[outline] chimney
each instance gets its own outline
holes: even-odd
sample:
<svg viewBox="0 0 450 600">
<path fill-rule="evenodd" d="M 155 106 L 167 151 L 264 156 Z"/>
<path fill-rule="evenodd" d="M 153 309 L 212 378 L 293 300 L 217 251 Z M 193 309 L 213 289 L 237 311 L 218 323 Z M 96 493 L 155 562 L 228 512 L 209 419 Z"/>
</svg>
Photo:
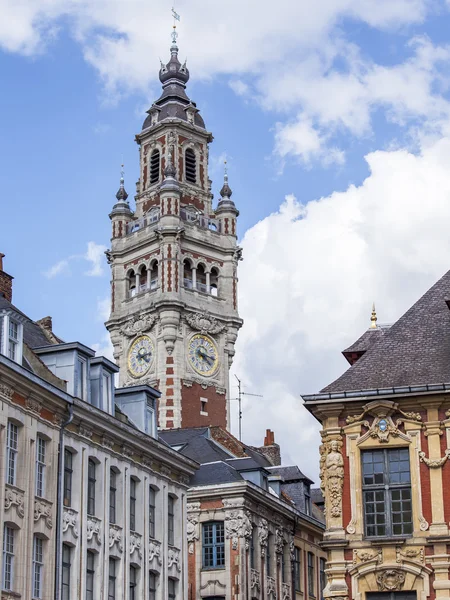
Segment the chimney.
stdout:
<svg viewBox="0 0 450 600">
<path fill-rule="evenodd" d="M 0 295 L 3 295 L 7 301 L 12 302 L 12 283 L 13 277 L 5 272 L 3 270 L 3 258 L 6 256 L 2 253 L 0 253 Z"/>
<path fill-rule="evenodd" d="M 51 333 L 53 333 L 52 326 L 52 318 L 51 316 L 47 316 L 37 321 L 37 324 L 42 328 Z"/>
<path fill-rule="evenodd" d="M 263 446 L 256 449 L 268 459 L 272 466 L 281 466 L 281 457 L 280 446 L 275 443 L 275 439 L 274 432 L 267 428 Z"/>
</svg>

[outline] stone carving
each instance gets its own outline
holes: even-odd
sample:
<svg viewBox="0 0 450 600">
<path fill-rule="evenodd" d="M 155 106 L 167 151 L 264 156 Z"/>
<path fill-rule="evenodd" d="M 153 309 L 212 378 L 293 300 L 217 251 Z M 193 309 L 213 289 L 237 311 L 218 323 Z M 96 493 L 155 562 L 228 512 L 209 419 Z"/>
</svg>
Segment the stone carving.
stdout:
<svg viewBox="0 0 450 600">
<path fill-rule="evenodd" d="M 180 473 L 178 477 L 178 481 L 183 485 L 188 486 L 189 484 L 190 479 L 187 475 Z"/>
<path fill-rule="evenodd" d="M 424 562 L 424 547 L 408 547 L 403 550 L 399 546 L 396 549 L 396 562 L 401 563 L 403 559 L 409 560 L 410 561 L 414 561 L 422 563 Z"/>
<path fill-rule="evenodd" d="M 188 550 L 189 554 L 194 554 L 194 547 L 195 541 L 199 540 L 198 516 L 197 514 L 189 514 L 188 512 L 187 519 L 187 532 Z"/>
<path fill-rule="evenodd" d="M 47 528 L 51 529 L 53 524 L 52 519 L 52 504 L 44 499 L 36 499 L 34 505 L 34 522 L 38 522 L 42 518 L 44 519 L 46 524 Z"/>
<path fill-rule="evenodd" d="M 226 539 L 232 539 L 232 547 L 235 551 L 238 547 L 238 542 L 239 538 L 244 538 L 245 540 L 246 549 L 248 549 L 248 545 L 252 530 L 250 514 L 247 510 L 246 512 L 239 510 L 233 510 L 226 513 L 225 520 L 225 527 Z"/>
<path fill-rule="evenodd" d="M 291 592 L 289 584 L 285 583 L 282 583 L 282 591 L 281 596 L 282 600 L 290 600 L 291 596 Z"/>
<path fill-rule="evenodd" d="M 429 526 L 429 524 L 422 515 L 419 515 L 418 520 L 419 518 L 420 525 L 420 527 L 419 525 L 421 531 L 425 531 L 428 530 Z"/>
<path fill-rule="evenodd" d="M 116 543 L 120 552 L 124 551 L 123 550 L 122 535 L 122 530 L 120 526 L 114 524 L 110 524 L 109 529 L 109 548 L 111 549 Z"/>
<path fill-rule="evenodd" d="M 266 593 L 268 598 L 272 594 L 275 598 L 276 596 L 276 583 L 274 578 L 269 576 L 266 576 Z"/>
<path fill-rule="evenodd" d="M 190 379 L 183 379 L 182 384 L 186 387 L 191 388 L 194 382 L 197 383 L 205 390 L 209 387 L 214 387 L 217 393 L 221 395 L 226 395 L 226 389 L 218 385 L 218 381 L 212 380 L 206 381 L 191 374 Z"/>
<path fill-rule="evenodd" d="M 161 465 L 160 470 L 160 474 L 166 477 L 171 477 L 172 472 L 170 468 L 165 465 Z"/>
<path fill-rule="evenodd" d="M 135 532 L 131 532 L 130 535 L 130 556 L 134 554 L 134 552 L 137 552 L 140 560 L 142 557 L 141 549 L 142 541 L 142 537 L 139 533 Z"/>
<path fill-rule="evenodd" d="M 7 400 L 11 400 L 14 393 L 14 390 L 9 386 L 5 384 L 0 383 L 0 396 L 4 396 Z"/>
<path fill-rule="evenodd" d="M 366 414 L 368 414 L 380 418 L 391 416 L 396 413 L 401 415 L 407 419 L 419 422 L 423 421 L 420 413 L 410 412 L 405 412 L 400 409 L 397 404 L 391 401 L 374 401 L 364 405 L 362 413 L 358 415 L 348 416 L 346 420 L 347 424 L 352 424 L 363 421 Z"/>
<path fill-rule="evenodd" d="M 424 462 L 429 468 L 438 468 L 442 467 L 450 456 L 450 449 L 446 449 L 443 457 L 439 459 L 431 459 L 426 457 L 425 452 L 419 450 L 419 456 L 420 462 Z"/>
<path fill-rule="evenodd" d="M 88 516 L 87 523 L 87 541 L 91 541 L 95 540 L 98 545 L 101 545 L 101 520 L 94 516 Z"/>
<path fill-rule="evenodd" d="M 62 414 L 58 413 L 54 413 L 53 416 L 52 420 L 54 425 L 58 426 L 56 427 L 61 427 L 61 426 L 64 421 L 64 417 Z"/>
<path fill-rule="evenodd" d="M 190 503 L 187 503 L 187 512 L 198 511 L 202 510 L 201 509 L 201 503 L 199 502 L 194 502 Z"/>
<path fill-rule="evenodd" d="M 13 486 L 7 485 L 5 491 L 4 507 L 6 511 L 10 509 L 13 505 L 15 507 L 17 514 L 20 518 L 24 518 L 24 492 L 18 488 Z"/>
<path fill-rule="evenodd" d="M 174 566 L 175 566 L 177 571 L 181 572 L 180 556 L 180 552 L 177 548 L 169 547 L 168 554 L 168 559 L 167 563 L 168 569 L 170 569 Z"/>
<path fill-rule="evenodd" d="M 150 539 L 149 542 L 149 560 L 150 564 L 155 558 L 157 562 L 160 566 L 162 564 L 161 553 L 161 544 L 158 540 Z"/>
<path fill-rule="evenodd" d="M 110 450 L 112 449 L 114 445 L 114 441 L 113 439 L 109 437 L 104 435 L 102 439 L 103 446 Z"/>
<path fill-rule="evenodd" d="M 251 589 L 254 594 L 254 590 L 259 594 L 261 586 L 260 578 L 260 574 L 257 570 L 253 569 L 251 569 Z"/>
<path fill-rule="evenodd" d="M 353 549 L 353 564 L 357 564 L 359 560 L 359 562 L 363 563 L 375 560 L 379 563 L 381 563 L 383 559 L 382 558 L 382 549 L 380 548 L 378 549 Z"/>
<path fill-rule="evenodd" d="M 294 564 L 295 556 L 295 544 L 293 536 L 291 534 L 289 543 L 290 555 L 292 565 Z"/>
<path fill-rule="evenodd" d="M 282 554 L 284 549 L 285 540 L 284 539 L 283 530 L 281 529 L 276 529 L 275 534 L 275 552 L 278 554 Z"/>
<path fill-rule="evenodd" d="M 40 414 L 42 408 L 42 404 L 38 400 L 31 397 L 27 397 L 29 398 L 26 398 L 25 405 L 28 410 L 38 415 Z"/>
<path fill-rule="evenodd" d="M 390 569 L 379 572 L 376 576 L 376 580 L 378 585 L 379 591 L 400 591 L 405 581 L 406 573 L 400 570 L 394 569 Z"/>
<path fill-rule="evenodd" d="M 127 337 L 132 337 L 141 334 L 150 330 L 153 326 L 156 320 L 156 315 L 151 314 L 143 316 L 139 314 L 126 321 L 126 322 L 119 331 L 120 335 L 124 335 Z"/>
<path fill-rule="evenodd" d="M 204 334 L 207 333 L 213 335 L 217 334 L 221 332 L 225 329 L 225 325 L 218 322 L 216 318 L 211 315 L 207 310 L 203 312 L 193 313 L 187 313 L 185 316 L 187 322 L 191 327 L 192 329 L 197 330 Z"/>
<path fill-rule="evenodd" d="M 78 513 L 73 509 L 68 507 L 64 507 L 63 514 L 63 525 L 62 529 L 64 534 L 70 529 L 72 529 L 72 533 L 75 538 L 78 538 L 79 533 L 78 532 L 77 521 Z"/>
<path fill-rule="evenodd" d="M 93 430 L 88 426 L 83 423 L 79 423 L 78 431 L 79 435 L 84 437 L 88 439 L 91 439 L 93 434 Z"/>
<path fill-rule="evenodd" d="M 130 458 L 132 458 L 134 454 L 134 450 L 132 447 L 125 445 L 123 445 L 122 448 L 122 453 L 124 457 L 132 459 Z"/>
<path fill-rule="evenodd" d="M 336 438 L 321 445 L 320 452 L 321 456 L 320 463 L 320 467 L 321 487 L 326 499 L 328 496 L 329 504 L 328 509 L 331 517 L 340 517 L 342 513 L 342 495 L 344 475 L 344 461 L 340 450 L 342 446 L 342 442 Z"/>
<path fill-rule="evenodd" d="M 385 400 L 371 402 L 365 405 L 361 414 L 347 417 L 346 422 L 349 424 L 361 423 L 369 430 L 359 439 L 358 443 L 362 442 L 369 437 L 377 438 L 380 443 L 387 443 L 390 436 L 395 437 L 399 437 L 407 441 L 411 441 L 410 437 L 400 431 L 399 427 L 405 420 L 412 421 L 421 424 L 422 419 L 420 413 L 410 412 L 405 412 L 400 409 L 397 403 Z M 398 419 L 394 422 L 392 417 L 396 414 L 400 415 L 404 418 Z M 372 422 L 364 419 L 367 414 L 374 417 Z"/>
<path fill-rule="evenodd" d="M 261 517 L 260 522 L 258 529 L 258 533 L 259 543 L 261 547 L 261 556 L 264 557 L 266 552 L 268 537 L 268 523 L 266 519 Z"/>
</svg>

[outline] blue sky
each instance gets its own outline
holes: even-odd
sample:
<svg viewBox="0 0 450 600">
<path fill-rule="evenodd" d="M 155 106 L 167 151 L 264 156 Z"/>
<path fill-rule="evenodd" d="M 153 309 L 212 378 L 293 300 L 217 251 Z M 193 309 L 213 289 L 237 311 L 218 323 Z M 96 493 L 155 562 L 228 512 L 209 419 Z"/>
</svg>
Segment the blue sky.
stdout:
<svg viewBox="0 0 450 600">
<path fill-rule="evenodd" d="M 241 313 L 245 320 L 234 367 L 250 391 L 264 393 L 264 401 L 244 403 L 244 431 L 252 444 L 262 441 L 264 429 L 271 424 L 285 441 L 285 456 L 295 462 L 306 450 L 314 463 L 318 429 L 302 408 L 299 393 L 319 390 L 346 367 L 339 352 L 368 326 L 372 300 L 377 300 L 381 321 L 394 321 L 450 264 L 446 217 L 450 217 L 449 146 L 450 4 L 442 0 L 378 0 L 376 10 L 371 0 L 281 0 L 276 12 L 267 0 L 221 4 L 200 0 L 178 1 L 176 8 L 181 15 L 179 37 L 180 57 L 187 56 L 191 75 L 188 90 L 213 134 L 210 173 L 216 198 L 222 182 L 223 160 L 227 156 L 233 197 L 241 213 L 239 229 L 245 256 L 240 275 Z M 134 139 L 153 100 L 159 95 L 159 58 L 169 60 L 171 2 L 135 0 L 26 0 L 22 3 L 0 0 L 0 119 L 2 186 L 0 251 L 6 254 L 5 269 L 14 276 L 14 302 L 35 320 L 50 313 L 59 336 L 108 349 L 102 314 L 109 294 L 109 275 L 102 251 L 109 246 L 110 224 L 108 216 L 117 191 L 123 155 L 127 191 L 132 196 L 138 173 L 138 152 Z"/>
</svg>

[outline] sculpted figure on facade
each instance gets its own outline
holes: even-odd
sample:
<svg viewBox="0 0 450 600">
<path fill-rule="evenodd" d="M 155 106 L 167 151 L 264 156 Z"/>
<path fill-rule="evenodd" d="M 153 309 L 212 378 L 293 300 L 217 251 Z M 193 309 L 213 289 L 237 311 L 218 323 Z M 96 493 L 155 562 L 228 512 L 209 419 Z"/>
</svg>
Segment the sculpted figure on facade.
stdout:
<svg viewBox="0 0 450 600">
<path fill-rule="evenodd" d="M 227 513 L 225 519 L 225 526 L 226 538 L 232 540 L 232 547 L 235 551 L 238 546 L 238 542 L 239 538 L 243 538 L 245 541 L 246 550 L 249 546 L 249 541 L 252 531 L 252 526 L 249 511 L 238 511 L 234 510 Z"/>
<path fill-rule="evenodd" d="M 325 455 L 325 449 L 321 449 L 321 487 L 325 495 L 329 500 L 330 517 L 340 517 L 342 513 L 342 496 L 344 477 L 344 461 L 340 450 L 341 442 L 335 439 L 327 444 L 323 444 L 322 448 L 324 447 L 328 450 Z"/>
<path fill-rule="evenodd" d="M 268 534 L 268 523 L 266 519 L 262 518 L 259 525 L 258 530 L 258 534 L 259 542 L 261 549 L 261 556 L 265 556 L 266 548 L 267 548 Z"/>
<path fill-rule="evenodd" d="M 187 519 L 187 532 L 188 550 L 189 554 L 194 554 L 194 547 L 195 541 L 199 540 L 199 529 L 198 525 L 199 519 L 198 514 L 189 514 L 188 512 Z"/>
</svg>

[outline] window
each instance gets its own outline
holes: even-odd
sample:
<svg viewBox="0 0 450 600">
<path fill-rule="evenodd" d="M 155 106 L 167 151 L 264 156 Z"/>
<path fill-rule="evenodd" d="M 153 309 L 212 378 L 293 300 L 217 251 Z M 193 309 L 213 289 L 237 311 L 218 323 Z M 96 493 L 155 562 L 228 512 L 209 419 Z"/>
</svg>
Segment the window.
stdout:
<svg viewBox="0 0 450 600">
<path fill-rule="evenodd" d="M 71 585 L 70 587 L 71 571 L 71 548 L 67 544 L 63 544 L 62 557 L 62 600 L 71 600 L 70 595 Z"/>
<path fill-rule="evenodd" d="M 216 522 L 214 523 L 207 523 L 203 525 L 203 568 L 217 568 L 224 567 L 225 563 L 225 553 L 224 522 Z"/>
<path fill-rule="evenodd" d="M 309 486 L 305 486 L 304 498 L 305 502 L 305 512 L 307 515 L 311 515 L 311 503 L 310 488 Z"/>
<path fill-rule="evenodd" d="M 324 558 L 320 558 L 319 561 L 319 569 L 320 589 L 320 593 L 321 599 L 325 598 L 323 593 L 325 588 L 327 584 L 327 579 L 325 570 L 326 566 L 326 561 Z"/>
<path fill-rule="evenodd" d="M 16 481 L 17 460 L 18 446 L 18 426 L 11 422 L 8 422 L 7 439 L 7 483 L 11 485 L 15 485 Z"/>
<path fill-rule="evenodd" d="M 108 590 L 108 600 L 115 600 L 116 596 L 116 561 L 110 557 L 109 562 L 109 567 Z"/>
<path fill-rule="evenodd" d="M 71 506 L 72 494 L 73 456 L 69 449 L 64 449 L 64 492 L 63 499 L 64 506 Z"/>
<path fill-rule="evenodd" d="M 175 600 L 176 596 L 175 584 L 175 580 L 171 578 L 169 578 L 168 581 L 168 600 Z"/>
<path fill-rule="evenodd" d="M 150 538 L 155 538 L 155 531 L 156 525 L 155 521 L 156 501 L 156 490 L 150 486 L 149 491 L 149 534 Z"/>
<path fill-rule="evenodd" d="M 168 496 L 168 544 L 172 546 L 174 545 L 174 499 L 172 496 Z"/>
<path fill-rule="evenodd" d="M 315 595 L 315 581 L 314 583 L 315 575 L 314 561 L 315 559 L 313 553 L 309 552 L 308 553 L 308 595 L 314 597 Z"/>
<path fill-rule="evenodd" d="M 136 528 L 136 480 L 132 478 L 130 480 L 130 530 L 135 532 Z"/>
<path fill-rule="evenodd" d="M 87 502 L 88 504 L 87 511 L 89 515 L 95 515 L 95 502 L 96 480 L 96 464 L 93 459 L 89 459 L 88 464 L 88 483 Z"/>
<path fill-rule="evenodd" d="M 110 469 L 110 477 L 109 500 L 109 522 L 115 524 L 116 522 L 116 476 L 117 478 L 116 472 L 112 469 Z"/>
<path fill-rule="evenodd" d="M 157 575 L 155 573 L 151 572 L 149 572 L 149 597 L 148 595 L 149 600 L 156 600 Z"/>
<path fill-rule="evenodd" d="M 409 448 L 362 451 L 363 493 L 365 528 L 366 536 L 392 536 L 412 534 L 412 510 L 409 453 Z"/>
<path fill-rule="evenodd" d="M 33 552 L 33 598 L 40 599 L 42 598 L 43 579 L 43 540 L 35 535 L 34 537 Z"/>
<path fill-rule="evenodd" d="M 158 182 L 160 174 L 160 153 L 158 149 L 154 149 L 152 153 L 150 159 L 150 185 Z"/>
<path fill-rule="evenodd" d="M 5 524 L 4 528 L 3 549 L 3 562 L 2 585 L 3 590 L 13 590 L 14 568 L 14 552 L 15 530 L 11 527 Z"/>
<path fill-rule="evenodd" d="M 295 546 L 294 551 L 294 583 L 296 591 L 301 591 L 301 549 Z"/>
<path fill-rule="evenodd" d="M 137 570 L 134 566 L 130 566 L 130 570 L 129 589 L 130 591 L 129 596 L 129 600 L 137 600 Z"/>
<path fill-rule="evenodd" d="M 256 548 L 258 544 L 257 539 L 257 530 L 256 526 L 252 525 L 252 531 L 250 541 L 250 564 L 251 568 L 255 569 L 256 567 Z"/>
<path fill-rule="evenodd" d="M 272 534 L 269 534 L 267 539 L 266 558 L 266 576 L 270 576 L 272 571 L 271 567 L 272 539 Z"/>
<path fill-rule="evenodd" d="M 91 551 L 87 551 L 86 566 L 86 600 L 94 600 L 94 590 L 95 584 L 94 585 L 95 578 L 94 580 L 95 574 L 95 554 Z"/>
<path fill-rule="evenodd" d="M 208 400 L 204 398 L 200 398 L 201 405 L 200 410 L 200 414 L 206 416 L 208 415 L 207 401 Z"/>
<path fill-rule="evenodd" d="M 36 481 L 35 492 L 36 496 L 43 497 L 45 496 L 45 469 L 46 441 L 42 437 L 38 436 L 37 438 L 36 453 Z"/>
<path fill-rule="evenodd" d="M 103 373 L 102 376 L 102 393 L 103 399 L 102 410 L 109 412 L 110 410 L 111 385 L 111 379 L 110 375 Z"/>
<path fill-rule="evenodd" d="M 188 148 L 185 152 L 185 175 L 186 181 L 196 184 L 196 155 L 192 149 Z"/>
<path fill-rule="evenodd" d="M 19 359 L 19 324 L 10 318 L 9 321 L 9 330 L 8 351 L 8 355 L 10 359 L 17 362 Z"/>
</svg>

